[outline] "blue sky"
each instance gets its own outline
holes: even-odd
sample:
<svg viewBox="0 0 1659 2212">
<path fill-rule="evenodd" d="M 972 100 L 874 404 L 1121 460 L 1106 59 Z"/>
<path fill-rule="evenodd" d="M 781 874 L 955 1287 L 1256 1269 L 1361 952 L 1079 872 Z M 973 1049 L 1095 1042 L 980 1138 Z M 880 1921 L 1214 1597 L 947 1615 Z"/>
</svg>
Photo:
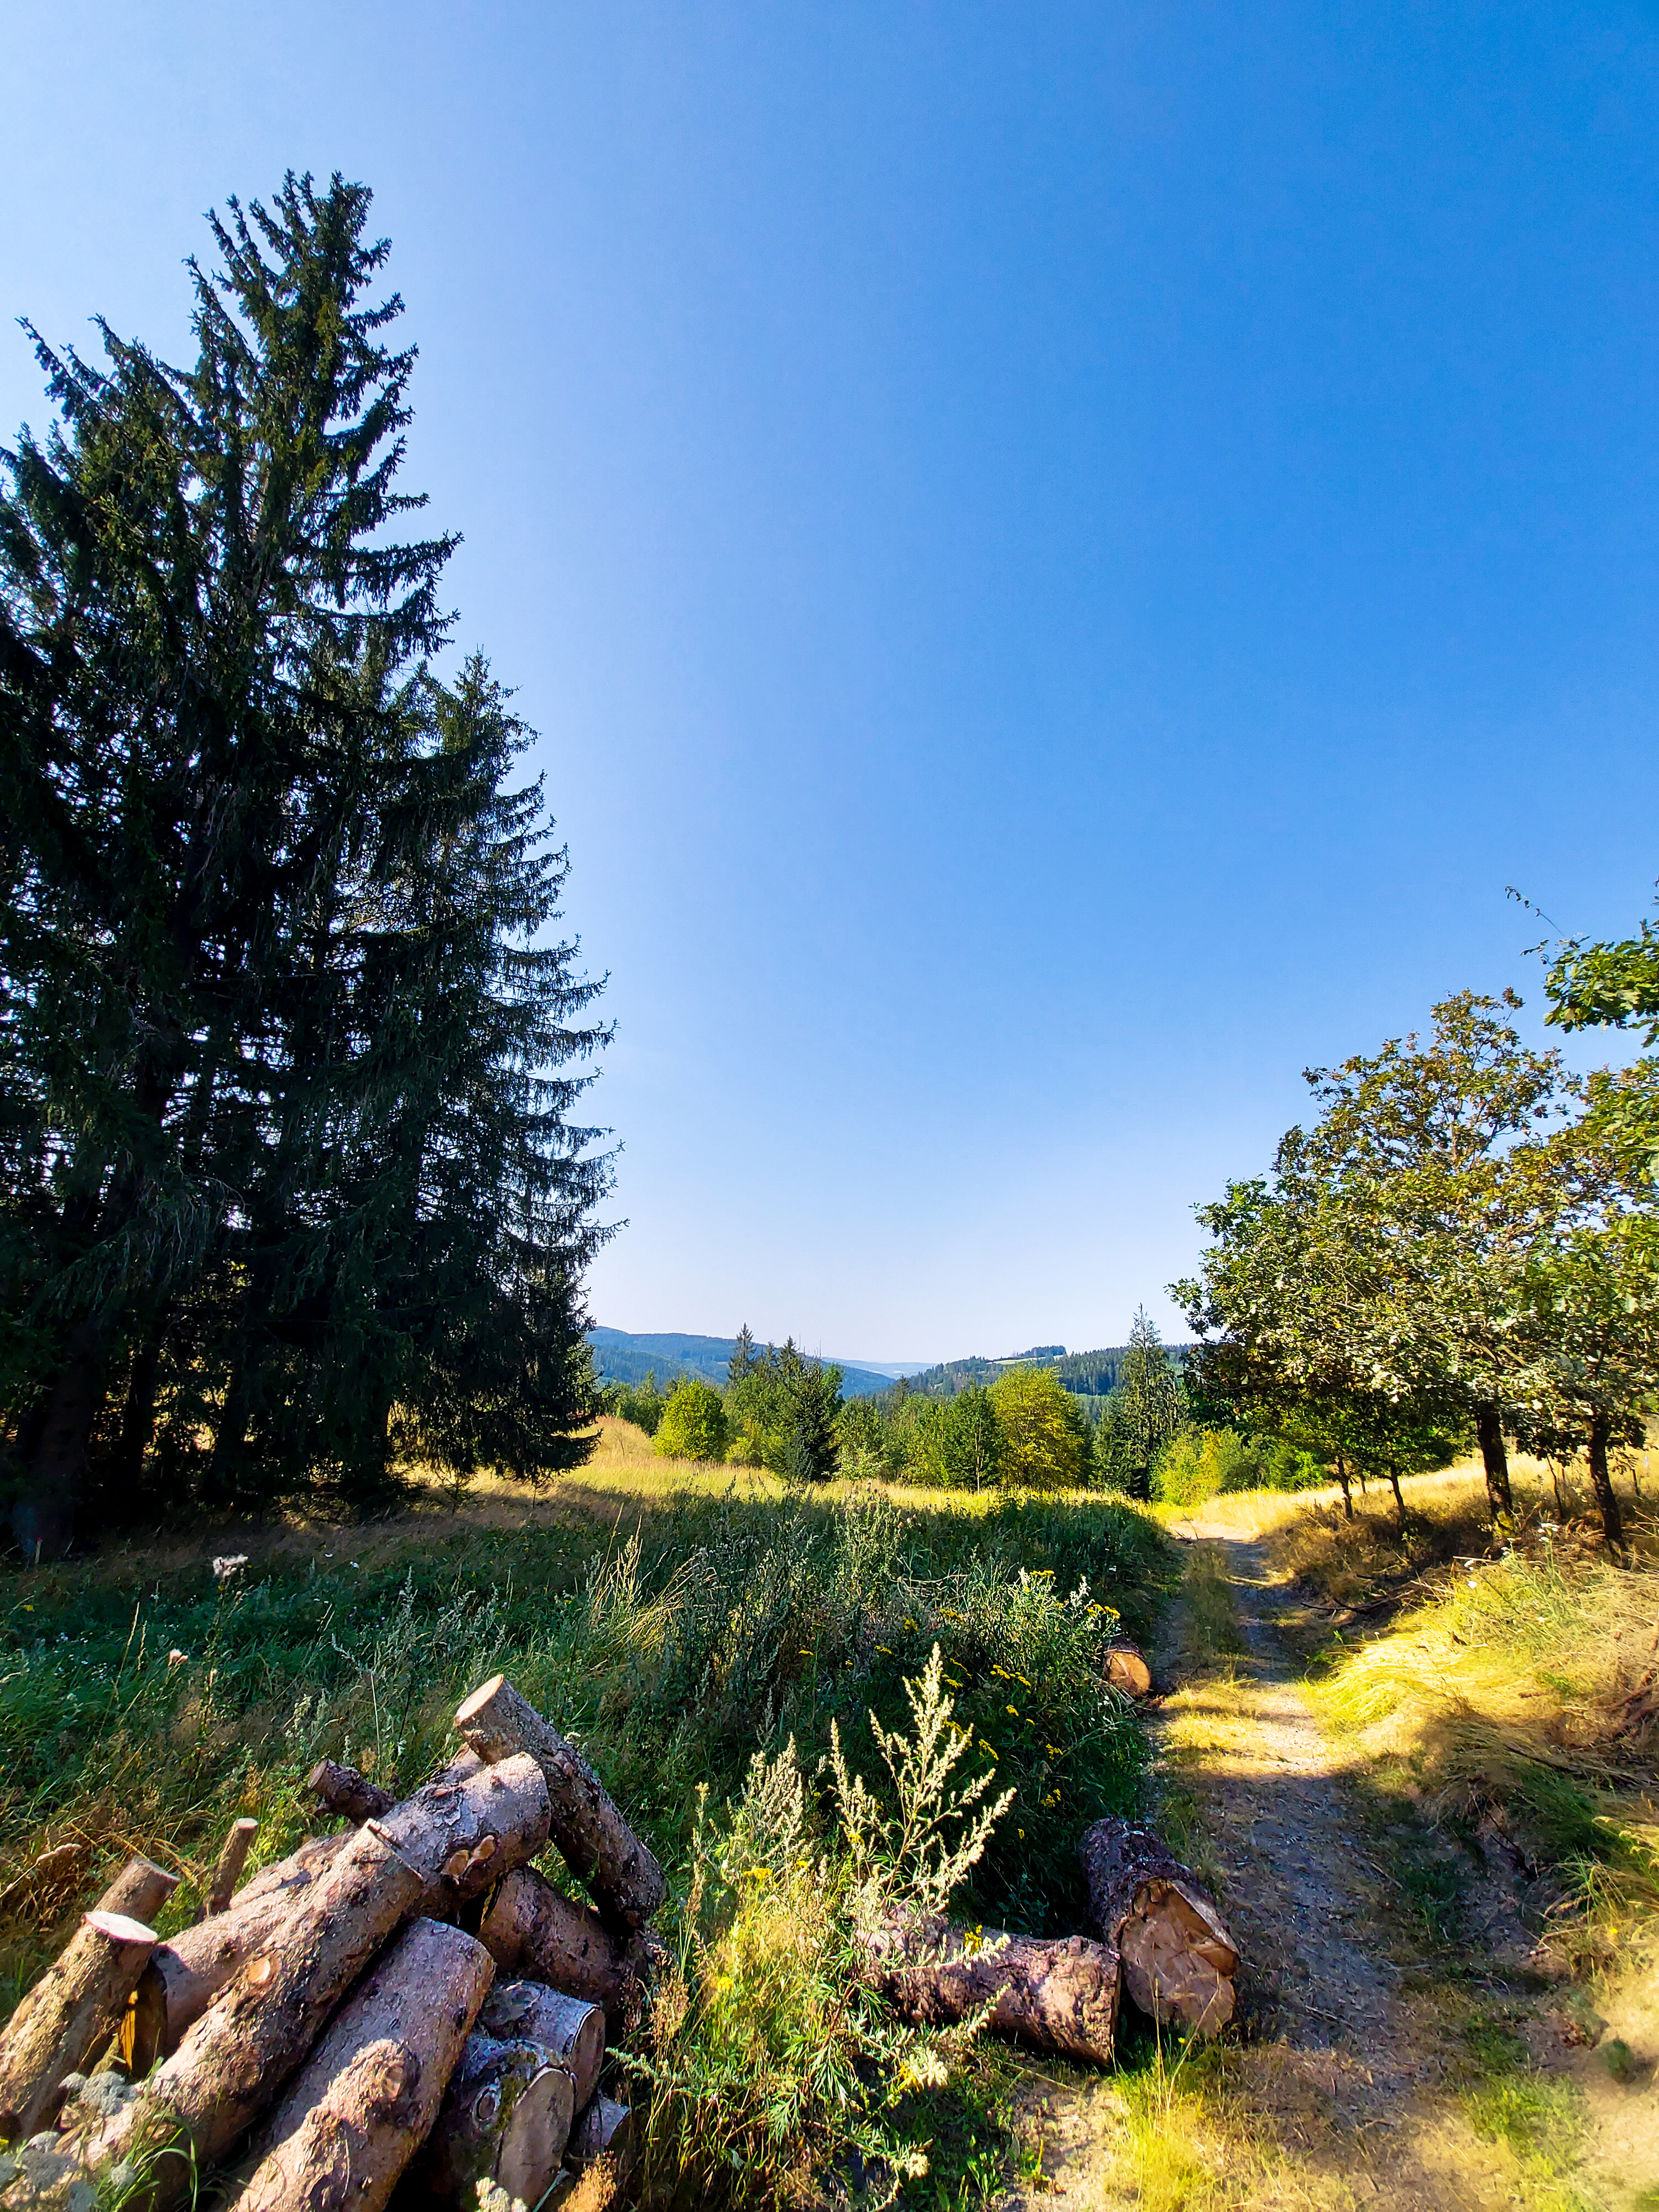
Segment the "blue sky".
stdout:
<svg viewBox="0 0 1659 2212">
<path fill-rule="evenodd" d="M 177 351 L 207 207 L 270 191 L 289 165 L 368 180 L 421 351 L 409 477 L 466 541 L 450 573 L 460 646 L 483 645 L 534 726 L 574 868 L 568 910 L 619 1029 L 593 1099 L 623 1146 L 612 1213 L 629 1220 L 594 1273 L 594 1312 L 620 1328 L 784 1334 L 839 1353 L 894 1359 L 1114 1341 L 1197 1252 L 1191 1204 L 1262 1164 L 1302 1103 L 1301 1067 L 1374 1047 L 1457 987 L 1536 988 L 1514 882 L 1567 929 L 1626 930 L 1655 878 L 1659 17 L 1652 5 L 1008 4 L 319 6 L 63 5 L 9 10 L 0 307 L 76 342 L 92 313 Z M 21 337 L 0 336 L 0 424 L 46 418 Z"/>
</svg>

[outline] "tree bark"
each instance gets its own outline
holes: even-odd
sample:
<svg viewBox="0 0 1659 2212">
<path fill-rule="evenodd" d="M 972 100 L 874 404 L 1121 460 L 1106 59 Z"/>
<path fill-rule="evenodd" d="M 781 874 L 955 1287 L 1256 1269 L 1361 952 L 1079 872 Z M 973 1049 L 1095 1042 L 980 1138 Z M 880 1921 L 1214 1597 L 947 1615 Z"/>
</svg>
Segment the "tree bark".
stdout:
<svg viewBox="0 0 1659 2212">
<path fill-rule="evenodd" d="M 484 2004 L 478 2023 L 481 2031 L 499 2039 L 514 2039 L 534 2042 L 548 2050 L 572 2075 L 574 2110 L 584 2108 L 596 2087 L 605 2051 L 605 2026 L 603 2010 L 596 2004 L 576 1998 L 536 1981 L 522 1979 L 497 1984 Z"/>
<path fill-rule="evenodd" d="M 1238 1954 L 1215 1905 L 1194 1875 L 1144 1824 L 1106 1818 L 1085 1831 L 1078 1847 L 1089 1891 L 1091 1922 L 1101 1941 L 1121 1960 L 1125 1984 L 1137 2005 L 1161 2024 L 1176 2017 L 1200 2034 L 1216 2033 L 1234 2015 Z"/>
<path fill-rule="evenodd" d="M 1338 1454 L 1335 1463 L 1336 1473 L 1343 1499 L 1346 1517 L 1351 1521 L 1355 1517 L 1352 1497 L 1350 1474 L 1345 1457 Z"/>
<path fill-rule="evenodd" d="M 1481 1451 L 1490 1509 L 1494 1523 L 1504 1517 L 1513 1520 L 1513 1500 L 1501 1417 L 1496 1403 L 1484 1402 L 1476 1407 L 1476 1431 Z"/>
<path fill-rule="evenodd" d="M 356 1769 L 325 1759 L 318 1762 L 307 1778 L 307 1787 L 331 1814 L 358 1825 L 386 1813 L 395 1802 L 392 1796 Z"/>
<path fill-rule="evenodd" d="M 494 1761 L 526 1752 L 537 1760 L 546 1779 L 551 1810 L 551 1835 L 574 1875 L 588 1887 L 603 1917 L 617 1932 L 631 1932 L 652 1919 L 666 1898 L 666 1884 L 657 1860 L 630 1828 L 580 1753 L 528 1705 L 504 1677 L 497 1674 L 472 1694 L 456 1712 L 456 1729 L 484 1759 Z"/>
<path fill-rule="evenodd" d="M 242 1818 L 234 1823 L 222 1850 L 210 1887 L 205 1910 L 208 1917 L 221 1915 L 226 1911 L 235 1888 L 259 1824 L 256 1819 Z"/>
<path fill-rule="evenodd" d="M 494 1964 L 481 1945 L 456 1928 L 419 1917 L 381 1956 L 330 2025 L 261 2135 L 255 2169 L 234 2203 L 241 2212 L 381 2212 L 399 2178 L 433 2128 L 448 2082 L 493 1978 Z"/>
<path fill-rule="evenodd" d="M 1623 1562 L 1623 1538 L 1621 1510 L 1612 1483 L 1608 1462 L 1609 1420 L 1599 1413 L 1591 1419 L 1587 1450 L 1591 1482 L 1601 1513 L 1605 1538 L 1616 1560 Z"/>
<path fill-rule="evenodd" d="M 534 2207 L 550 2185 L 559 2168 L 576 2108 L 570 2072 L 538 2043 L 523 2038 L 503 2041 L 477 2032 L 468 2038 L 421 2164 L 420 2178 L 435 2197 L 461 2198 L 471 2212 L 479 2181 L 493 2181 L 527 2207 Z"/>
<path fill-rule="evenodd" d="M 410 1796 L 367 1825 L 422 1874 L 428 1886 L 422 1910 L 439 1917 L 450 1917 L 458 1905 L 480 1895 L 508 1872 L 535 1856 L 549 1838 L 549 1794 L 539 1764 L 526 1753 L 485 1765 L 466 1753 Z"/>
<path fill-rule="evenodd" d="M 122 2057 L 135 2078 L 143 2078 L 158 2059 L 171 2057 L 183 2036 L 246 1962 L 276 1936 L 301 1899 L 320 1880 L 350 1837 L 343 1833 L 309 1843 L 291 1856 L 264 1869 L 233 1898 L 227 1910 L 178 1932 L 169 1942 L 157 1945 L 139 1980 L 122 2031 Z"/>
<path fill-rule="evenodd" d="M 521 1974 L 602 2008 L 612 2039 L 626 2032 L 638 2016 L 647 1969 L 639 1943 L 624 1944 L 608 1930 L 596 1912 L 566 1898 L 535 1870 L 526 1866 L 507 1875 L 490 1901 L 478 1932 L 502 1973 Z"/>
<path fill-rule="evenodd" d="M 142 1856 L 134 1856 L 100 1899 L 96 1910 L 102 1913 L 116 1914 L 149 1925 L 178 1885 L 179 1878 Z"/>
<path fill-rule="evenodd" d="M 619 2168 L 626 2166 L 631 2151 L 631 2108 L 605 2096 L 597 2096 L 580 2114 L 572 2130 L 565 2154 L 566 2165 L 573 2173 L 579 2173 L 601 2156 L 610 2156 Z"/>
<path fill-rule="evenodd" d="M 303 2059 L 338 2000 L 404 1919 L 420 1911 L 428 1884 L 372 1826 L 354 1832 L 322 1875 L 301 1893 L 273 1936 L 245 1962 L 232 1987 L 188 2029 L 175 2051 L 149 2075 L 143 2096 L 119 2113 L 89 2145 L 90 2162 L 131 2158 L 163 2146 L 190 2147 L 197 2172 L 219 2162 L 277 2094 Z M 189 2191 L 193 2167 L 187 2156 L 156 2160 L 148 2201 L 151 2212 L 160 2212 Z"/>
<path fill-rule="evenodd" d="M 1119 1984 L 1118 1957 L 1109 1947 L 1080 1936 L 1048 1940 L 956 1926 L 936 1916 L 895 1920 L 874 1932 L 866 1945 L 869 1982 L 907 2019 L 929 2024 L 955 2023 L 991 2005 L 988 2025 L 993 2032 L 1034 2050 L 1107 2066 L 1113 2060 Z"/>
<path fill-rule="evenodd" d="M 0 2038 L 0 2140 L 27 2139 L 40 2130 L 56 2112 L 65 2076 L 78 2071 L 116 2032 L 124 2008 L 157 1940 L 149 1928 L 125 1916 L 94 1911 L 85 1915 L 70 1942 L 17 2005 Z"/>
<path fill-rule="evenodd" d="M 1115 1639 L 1106 1647 L 1105 1668 L 1107 1682 L 1137 1700 L 1144 1698 L 1151 1693 L 1152 1678 L 1149 1666 L 1139 1648 L 1127 1639 Z"/>
</svg>

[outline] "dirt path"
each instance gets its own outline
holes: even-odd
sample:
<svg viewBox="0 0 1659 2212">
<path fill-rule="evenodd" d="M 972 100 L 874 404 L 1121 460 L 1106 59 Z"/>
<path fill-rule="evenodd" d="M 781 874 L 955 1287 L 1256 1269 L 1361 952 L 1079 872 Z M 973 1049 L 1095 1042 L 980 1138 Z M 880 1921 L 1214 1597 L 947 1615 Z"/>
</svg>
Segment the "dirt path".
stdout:
<svg viewBox="0 0 1659 2212">
<path fill-rule="evenodd" d="M 1334 1749 L 1302 1692 L 1303 1669 L 1281 1632 L 1300 1601 L 1273 1573 L 1265 1541 L 1200 1523 L 1177 1532 L 1202 1544 L 1158 1668 L 1173 1686 L 1150 1716 L 1165 1771 L 1165 1821 L 1219 1895 L 1249 1968 L 1242 2040 L 1200 2065 L 1190 2091 L 1177 2084 L 1148 2119 L 1146 2093 L 1130 2082 L 1083 2084 L 1048 2098 L 1049 2172 L 1059 2191 L 1090 2206 L 1379 2207 L 1392 2212 L 1455 2212 L 1516 2204 L 1590 2212 L 1603 2198 L 1558 2186 L 1469 2124 L 1468 2035 L 1483 2005 L 1510 2002 L 1510 1978 L 1525 1981 L 1529 1944 L 1503 1883 L 1427 1829 L 1415 1832 L 1413 1847 L 1455 1865 L 1481 1955 L 1449 1969 L 1412 1920 L 1395 1879 L 1381 1862 L 1394 1849 L 1358 1776 Z"/>
</svg>

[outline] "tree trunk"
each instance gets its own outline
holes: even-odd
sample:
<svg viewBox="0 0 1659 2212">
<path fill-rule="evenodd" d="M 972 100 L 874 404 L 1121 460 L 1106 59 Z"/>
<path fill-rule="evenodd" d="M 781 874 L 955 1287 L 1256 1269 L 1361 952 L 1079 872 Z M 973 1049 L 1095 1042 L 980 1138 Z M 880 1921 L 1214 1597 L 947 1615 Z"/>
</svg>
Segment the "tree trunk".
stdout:
<svg viewBox="0 0 1659 2212">
<path fill-rule="evenodd" d="M 70 1942 L 17 2005 L 0 2038 L 0 2140 L 27 2139 L 45 2126 L 56 2112 L 65 2076 L 79 2071 L 115 2033 L 124 2008 L 156 1941 L 151 1929 L 125 1916 L 95 1911 L 86 1915 Z"/>
<path fill-rule="evenodd" d="M 907 2019 L 932 2025 L 960 2021 L 991 2004 L 988 2024 L 992 2031 L 1034 2050 L 1107 2066 L 1113 2061 L 1120 1970 L 1115 1952 L 1081 1936 L 1048 1940 L 954 1926 L 938 1916 L 895 1920 L 876 1931 L 866 1943 L 869 1982 Z"/>
<path fill-rule="evenodd" d="M 456 1730 L 482 1757 L 492 1762 L 525 1753 L 535 1759 L 546 1779 L 551 1813 L 551 1834 L 573 1872 L 589 1888 L 602 1917 L 617 1932 L 629 1933 L 649 1921 L 666 1899 L 666 1883 L 654 1856 L 638 1840 L 581 1755 L 530 1705 L 502 1676 L 497 1674 L 471 1696 L 455 1715 Z"/>
<path fill-rule="evenodd" d="M 1202 2035 L 1217 2033 L 1234 2014 L 1238 1954 L 1215 1905 L 1193 1875 L 1145 1825 L 1109 1817 L 1085 1831 L 1078 1847 L 1089 1891 L 1091 1923 L 1103 1942 L 1121 1959 L 1125 1984 L 1138 2006 L 1161 2024 L 1176 2017 Z"/>
<path fill-rule="evenodd" d="M 1476 1430 L 1481 1451 L 1491 1513 L 1495 1526 L 1505 1519 L 1513 1521 L 1513 1500 L 1501 1417 L 1496 1403 L 1484 1402 L 1476 1407 Z"/>
<path fill-rule="evenodd" d="M 1399 1473 L 1396 1467 L 1390 1464 L 1387 1471 L 1396 1504 L 1401 1528 L 1403 1532 L 1407 1524 L 1407 1509 L 1401 1491 Z"/>
<path fill-rule="evenodd" d="M 1605 1537 L 1613 1558 L 1622 1563 L 1624 1543 L 1620 1508 L 1612 1483 L 1608 1464 L 1609 1421 L 1604 1414 L 1597 1413 L 1592 1417 L 1588 1442 L 1588 1457 L 1592 1486 L 1601 1513 Z"/>
<path fill-rule="evenodd" d="M 1140 1650 L 1128 1640 L 1119 1638 L 1106 1646 L 1105 1671 L 1107 1682 L 1138 1701 L 1151 1694 L 1152 1679 L 1149 1667 Z"/>
<path fill-rule="evenodd" d="M 605 2011 L 609 2033 L 616 2039 L 637 2020 L 645 1978 L 645 1962 L 638 1943 L 623 1944 L 606 1929 L 596 1912 L 568 1899 L 533 1869 L 526 1866 L 509 1875 L 490 1900 L 478 1932 L 502 1973 L 520 1974 L 599 2006 Z"/>
<path fill-rule="evenodd" d="M 189 2193 L 192 2175 L 218 2163 L 275 2098 L 305 2057 L 336 2004 L 403 1920 L 420 1911 L 428 1884 L 371 1826 L 355 1832 L 323 1875 L 300 1894 L 276 1933 L 246 1960 L 231 1988 L 191 2027 L 174 2051 L 149 2075 L 143 2097 L 124 2109 L 89 2145 L 89 2163 L 136 2158 L 165 2146 L 187 2147 L 191 2155 L 155 2160 L 147 2204 L 157 2212 Z M 204 1926 L 222 1926 L 229 1914 Z"/>
<path fill-rule="evenodd" d="M 261 2136 L 258 2165 L 234 2203 L 240 2212 L 381 2212 L 400 2176 L 434 2126 L 448 2083 L 494 1975 L 493 1963 L 481 1945 L 456 1928 L 420 1917 L 383 1954 L 327 2028 Z"/>
<path fill-rule="evenodd" d="M 103 1395 L 105 1353 L 101 1333 L 94 1321 L 78 1322 L 68 1333 L 62 1359 L 30 1425 L 31 1441 L 21 1492 L 11 1506 L 9 1516 L 12 1534 L 27 1559 L 58 1558 L 69 1550 L 75 1531 L 75 1516 L 85 1476 L 91 1432 Z"/>
<path fill-rule="evenodd" d="M 526 2039 L 548 2050 L 572 2075 L 574 2110 L 584 2108 L 596 2087 L 605 2051 L 605 2023 L 601 2008 L 531 1979 L 498 1983 L 485 2002 L 477 2024 L 483 2033 L 499 2039 Z"/>
<path fill-rule="evenodd" d="M 307 1778 L 307 1787 L 330 1812 L 358 1826 L 388 1811 L 395 1802 L 392 1796 L 356 1769 L 325 1759 L 317 1763 Z"/>
<path fill-rule="evenodd" d="M 161 1328 L 153 1319 L 144 1337 L 135 1352 L 124 1407 L 120 1433 L 112 1469 L 112 1488 L 125 1499 L 135 1499 L 142 1493 L 144 1466 L 153 1437 L 161 1337 Z"/>
<path fill-rule="evenodd" d="M 473 2212 L 479 2182 L 494 2182 L 527 2207 L 534 2207 L 554 2181 L 568 2138 L 575 2107 L 571 2073 L 538 2043 L 520 2038 L 503 2042 L 482 2033 L 468 2037 L 421 2165 L 420 2179 L 435 2197 L 460 2199 Z"/>
<path fill-rule="evenodd" d="M 132 1857 L 100 1898 L 96 1909 L 101 1913 L 114 1914 L 149 1925 L 178 1885 L 179 1878 L 142 1856 Z"/>
<path fill-rule="evenodd" d="M 630 2108 L 605 2096 L 596 2096 L 575 2122 L 564 2154 L 567 2166 L 573 2173 L 579 2173 L 601 2157 L 609 2156 L 619 2168 L 627 2165 L 632 2147 Z"/>
<path fill-rule="evenodd" d="M 549 1838 L 549 1795 L 541 1769 L 534 1758 L 523 1753 L 486 1766 L 465 1753 L 410 1796 L 367 1825 L 423 1875 L 428 1892 L 421 1910 L 438 1917 L 451 1917 L 458 1905 L 480 1895 L 508 1872 L 537 1856 Z"/>
<path fill-rule="evenodd" d="M 345 1833 L 310 1843 L 291 1857 L 266 1869 L 233 1898 L 227 1910 L 179 1931 L 169 1942 L 157 1945 L 139 1979 L 122 2033 L 122 2057 L 135 2078 L 143 2078 L 158 2059 L 171 2057 L 184 2035 L 246 1961 L 275 1938 L 301 1900 L 313 1888 L 350 1838 Z"/>
<path fill-rule="evenodd" d="M 1352 1497 L 1350 1475 L 1346 1458 L 1338 1454 L 1335 1464 L 1337 1477 L 1341 1490 L 1346 1517 L 1352 1522 L 1355 1516 Z"/>
<path fill-rule="evenodd" d="M 242 1818 L 234 1823 L 222 1850 L 210 1887 L 205 1910 L 208 1917 L 221 1915 L 226 1911 L 235 1888 L 259 1824 L 256 1819 Z"/>
</svg>

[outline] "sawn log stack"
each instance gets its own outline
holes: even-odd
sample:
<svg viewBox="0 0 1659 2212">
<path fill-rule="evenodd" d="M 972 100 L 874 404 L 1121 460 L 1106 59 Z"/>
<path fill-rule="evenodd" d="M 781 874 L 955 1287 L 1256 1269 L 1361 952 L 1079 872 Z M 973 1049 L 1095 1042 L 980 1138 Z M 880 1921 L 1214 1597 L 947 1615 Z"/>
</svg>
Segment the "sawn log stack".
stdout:
<svg viewBox="0 0 1659 2212">
<path fill-rule="evenodd" d="M 667 1893 L 660 1868 L 576 1748 L 498 1674 L 467 1698 L 455 1717 L 464 1747 L 433 1778 L 396 1802 L 369 1778 L 326 1759 L 308 1778 L 319 1806 L 346 1821 L 236 1887 L 256 1824 L 237 1821 L 206 1884 L 206 1916 L 160 1942 L 149 1925 L 177 1879 L 145 1859 L 132 1859 L 0 2031 L 0 2142 L 26 2145 L 25 2170 L 58 2178 L 33 2201 L 70 2212 L 70 2184 L 116 2172 L 123 2200 L 140 2212 L 167 2212 L 213 2172 L 218 2197 L 244 2212 L 378 2212 L 398 2193 L 394 2212 L 475 2212 L 481 2183 L 533 2208 L 594 2159 L 627 2159 L 629 2111 L 600 2088 L 605 2051 L 641 2019 L 650 1954 L 648 1924 Z M 1085 1832 L 1079 1850 L 1090 1899 L 1090 1931 L 1052 1941 L 902 1916 L 866 1934 L 864 1979 L 904 2015 L 935 2024 L 971 2018 L 1040 2052 L 1111 2064 L 1122 1992 L 1155 2018 L 1211 2034 L 1232 2018 L 1238 1954 L 1212 1899 L 1144 1824 L 1104 1820 Z M 593 1903 L 575 1902 L 530 1863 L 551 1840 Z"/>
<path fill-rule="evenodd" d="M 463 1747 L 438 1774 L 397 1802 L 368 1778 L 326 1760 L 309 1778 L 320 1805 L 349 1821 L 235 1887 L 256 1824 L 236 1822 L 206 1887 L 207 1915 L 161 1943 L 148 1923 L 177 1881 L 146 1860 L 133 1860 L 0 2032 L 0 2142 L 29 2146 L 35 2172 L 119 2177 L 141 2212 L 166 2212 L 216 2168 L 222 2195 L 245 2212 L 380 2212 L 409 2173 L 401 2204 L 448 2200 L 472 2208 L 481 2180 L 532 2206 L 602 2148 L 615 2159 L 626 2143 L 625 2109 L 598 2092 L 607 2038 L 638 2021 L 644 1977 L 644 1926 L 666 1895 L 660 1869 L 573 1747 L 498 1676 L 461 1708 Z M 551 1840 L 595 1899 L 595 1910 L 574 1904 L 528 1864 Z"/>
</svg>

